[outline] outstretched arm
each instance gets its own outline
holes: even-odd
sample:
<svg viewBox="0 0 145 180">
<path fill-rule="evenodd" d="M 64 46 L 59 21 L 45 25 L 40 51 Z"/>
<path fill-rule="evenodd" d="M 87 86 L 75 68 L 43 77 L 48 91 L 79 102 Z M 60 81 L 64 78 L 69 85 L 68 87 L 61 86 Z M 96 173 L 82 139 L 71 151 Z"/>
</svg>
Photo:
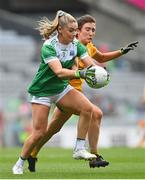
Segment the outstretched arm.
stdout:
<svg viewBox="0 0 145 180">
<path fill-rule="evenodd" d="M 138 43 L 137 41 L 135 42 L 133 42 L 129 44 L 124 47 L 123 47 L 119 50 L 114 51 L 105 53 L 102 53 L 98 50 L 97 50 L 95 55 L 92 57 L 95 59 L 100 63 L 103 63 L 119 57 L 127 53 L 131 50 L 134 50 L 135 46 L 136 48 Z"/>
</svg>

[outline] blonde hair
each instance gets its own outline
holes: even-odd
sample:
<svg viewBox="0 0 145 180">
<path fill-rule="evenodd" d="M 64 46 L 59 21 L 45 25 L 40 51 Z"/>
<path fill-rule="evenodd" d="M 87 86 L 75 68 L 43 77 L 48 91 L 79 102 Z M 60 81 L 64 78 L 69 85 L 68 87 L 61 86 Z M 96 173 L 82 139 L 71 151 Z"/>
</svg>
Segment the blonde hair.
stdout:
<svg viewBox="0 0 145 180">
<path fill-rule="evenodd" d="M 59 24 L 62 27 L 66 26 L 68 23 L 77 22 L 75 18 L 71 15 L 63 11 L 59 10 L 58 12 L 57 10 L 56 16 L 53 21 L 50 21 L 47 17 L 43 17 L 39 22 L 38 20 L 38 27 L 35 29 L 39 30 L 40 34 L 41 35 L 42 35 L 44 39 L 48 39 L 52 33 L 56 30 L 57 30 Z"/>
</svg>

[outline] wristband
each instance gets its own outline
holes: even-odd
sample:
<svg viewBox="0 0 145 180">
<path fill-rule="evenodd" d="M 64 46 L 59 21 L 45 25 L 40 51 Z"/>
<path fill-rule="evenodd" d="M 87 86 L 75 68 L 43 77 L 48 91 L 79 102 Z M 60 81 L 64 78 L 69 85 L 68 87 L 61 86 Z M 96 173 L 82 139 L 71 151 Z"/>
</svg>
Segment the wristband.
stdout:
<svg viewBox="0 0 145 180">
<path fill-rule="evenodd" d="M 75 76 L 76 78 L 80 78 L 80 71 L 78 70 L 76 71 L 75 72 Z"/>
<path fill-rule="evenodd" d="M 121 48 L 120 51 L 120 52 L 123 56 L 124 53 L 124 50 L 125 49 Z"/>
</svg>

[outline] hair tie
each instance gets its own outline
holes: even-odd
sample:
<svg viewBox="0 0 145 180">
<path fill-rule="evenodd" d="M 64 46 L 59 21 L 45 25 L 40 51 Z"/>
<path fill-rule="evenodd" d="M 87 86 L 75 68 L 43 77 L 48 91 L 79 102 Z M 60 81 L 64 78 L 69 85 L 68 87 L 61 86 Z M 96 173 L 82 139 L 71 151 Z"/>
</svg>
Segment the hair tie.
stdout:
<svg viewBox="0 0 145 180">
<path fill-rule="evenodd" d="M 60 10 L 58 12 L 58 17 L 61 17 L 65 15 L 66 13 L 64 11 Z"/>
</svg>

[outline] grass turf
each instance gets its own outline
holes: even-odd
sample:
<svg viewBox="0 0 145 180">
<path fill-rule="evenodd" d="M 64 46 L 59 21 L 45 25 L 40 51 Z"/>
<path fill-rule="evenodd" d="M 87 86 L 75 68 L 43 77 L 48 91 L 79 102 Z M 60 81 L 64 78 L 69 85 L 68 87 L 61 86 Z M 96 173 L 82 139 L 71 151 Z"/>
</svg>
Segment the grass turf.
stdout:
<svg viewBox="0 0 145 180">
<path fill-rule="evenodd" d="M 4 148 L 0 150 L 0 178 L 3 179 L 145 179 L 145 148 L 118 148 L 100 149 L 101 154 L 104 158 L 110 162 L 110 166 L 103 168 L 89 168 L 87 161 L 81 160 L 74 160 L 72 157 L 72 150 L 57 148 L 43 148 L 39 156 L 39 159 L 37 165 L 37 173 L 30 173 L 27 168 L 27 162 L 25 163 L 24 174 L 22 175 L 13 175 L 11 169 L 14 164 L 18 158 L 19 153 L 21 149 L 19 148 Z"/>
</svg>

